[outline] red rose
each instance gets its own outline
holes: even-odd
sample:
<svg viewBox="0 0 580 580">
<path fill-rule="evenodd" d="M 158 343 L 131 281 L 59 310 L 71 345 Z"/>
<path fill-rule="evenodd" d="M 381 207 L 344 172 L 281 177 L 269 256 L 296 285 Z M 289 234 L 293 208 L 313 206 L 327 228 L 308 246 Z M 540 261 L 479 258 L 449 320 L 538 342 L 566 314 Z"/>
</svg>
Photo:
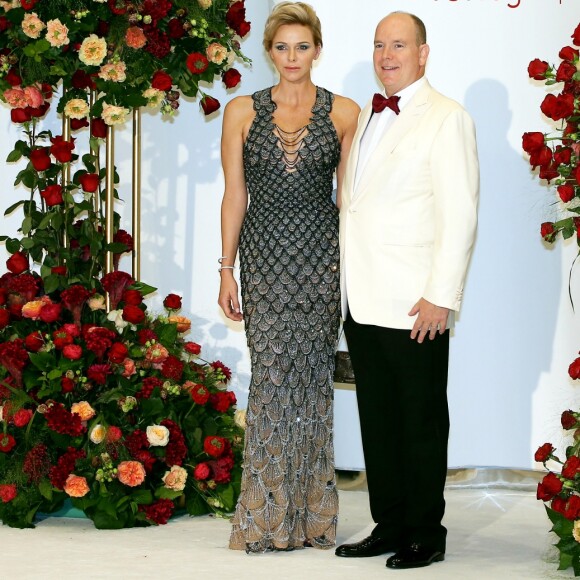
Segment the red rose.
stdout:
<svg viewBox="0 0 580 580">
<path fill-rule="evenodd" d="M 127 4 L 126 0 L 108 0 L 108 4 L 111 11 L 112 12 L 117 15 L 124 15 L 127 11 Z"/>
<path fill-rule="evenodd" d="M 563 60 L 574 61 L 575 57 L 579 56 L 579 50 L 569 46 L 566 46 L 561 49 L 559 53 L 559 57 Z"/>
<path fill-rule="evenodd" d="M 249 32 L 251 28 L 251 26 L 250 22 L 243 20 L 245 21 L 241 22 L 238 28 L 238 33 L 242 38 L 246 36 Z"/>
<path fill-rule="evenodd" d="M 200 104 L 206 116 L 216 111 L 220 108 L 220 102 L 216 99 L 207 95 L 205 95 L 201 100 Z"/>
<path fill-rule="evenodd" d="M 39 118 L 45 115 L 51 105 L 47 102 L 43 102 L 40 106 L 36 107 L 26 107 L 25 111 L 32 117 Z"/>
<path fill-rule="evenodd" d="M 574 360 L 570 365 L 568 370 L 569 374 L 570 377 L 575 380 L 580 378 L 580 357 Z"/>
<path fill-rule="evenodd" d="M 170 38 L 177 39 L 183 37 L 185 33 L 183 26 L 183 24 L 180 20 L 176 18 L 172 18 L 168 23 L 168 33 Z"/>
<path fill-rule="evenodd" d="M 543 148 L 545 145 L 545 141 L 544 134 L 539 132 L 525 132 L 522 137 L 522 147 L 524 151 L 530 154 L 539 149 Z"/>
<path fill-rule="evenodd" d="M 69 141 L 64 140 L 62 136 L 57 136 L 51 139 L 52 145 L 50 148 L 50 152 L 55 158 L 59 163 L 66 163 L 71 161 L 72 157 L 72 152 L 74 148 L 74 138 Z"/>
<path fill-rule="evenodd" d="M 143 302 L 143 298 L 140 291 L 133 289 L 129 289 L 124 292 L 122 298 L 125 304 L 129 304 L 137 306 Z"/>
<path fill-rule="evenodd" d="M 544 115 L 556 121 L 566 118 L 572 115 L 574 111 L 574 94 L 563 94 L 556 96 L 552 94 L 548 94 L 544 99 L 540 107 Z"/>
<path fill-rule="evenodd" d="M 238 85 L 241 79 L 241 74 L 235 68 L 231 68 L 224 72 L 222 76 L 222 80 L 227 89 L 233 88 Z"/>
<path fill-rule="evenodd" d="M 28 107 L 24 109 L 20 108 L 11 109 L 11 121 L 14 123 L 24 123 L 30 121 L 32 117 L 30 112 Z M 45 169 L 37 169 L 38 172 Z M 49 165 L 50 163 L 50 157 L 49 159 Z"/>
<path fill-rule="evenodd" d="M 555 234 L 554 224 L 551 222 L 545 222 L 541 224 L 541 236 L 545 241 L 549 242 L 553 242 Z"/>
<path fill-rule="evenodd" d="M 62 275 L 62 276 L 66 275 L 67 271 L 67 270 L 66 266 L 62 265 L 58 266 L 51 267 L 51 273 L 57 275 Z"/>
<path fill-rule="evenodd" d="M 75 384 L 73 380 L 65 376 L 61 376 L 61 389 L 63 393 L 68 393 L 73 391 L 75 386 Z"/>
<path fill-rule="evenodd" d="M 528 70 L 529 77 L 538 80 L 545 80 L 545 74 L 548 70 L 550 68 L 547 62 L 535 59 L 529 63 Z"/>
<path fill-rule="evenodd" d="M 108 352 L 108 357 L 110 361 L 117 364 L 121 364 L 128 355 L 128 348 L 123 343 L 117 342 L 111 346 Z"/>
<path fill-rule="evenodd" d="M 107 429 L 106 437 L 106 441 L 109 443 L 113 443 L 121 439 L 122 435 L 122 432 L 120 428 L 116 426 L 109 426 Z"/>
<path fill-rule="evenodd" d="M 10 21 L 3 15 L 4 16 L 0 16 L 0 32 L 3 32 L 7 30 L 11 25 Z"/>
<path fill-rule="evenodd" d="M 38 352 L 43 345 L 44 345 L 44 341 L 42 335 L 40 331 L 34 331 L 26 336 L 24 340 L 24 344 L 26 349 L 31 352 Z"/>
<path fill-rule="evenodd" d="M 27 425 L 32 417 L 33 411 L 29 409 L 21 409 L 17 410 L 12 417 L 12 422 L 16 427 L 21 428 Z"/>
<path fill-rule="evenodd" d="M 142 323 L 145 318 L 145 312 L 138 307 L 134 305 L 128 304 L 123 309 L 122 315 L 123 319 L 132 324 L 137 324 Z"/>
<path fill-rule="evenodd" d="M 537 499 L 544 501 L 549 501 L 561 491 L 563 486 L 563 482 L 553 473 L 549 472 L 538 485 L 537 494 Z"/>
<path fill-rule="evenodd" d="M 558 496 L 552 500 L 551 504 L 551 508 L 556 511 L 564 515 L 566 506 L 566 500 Z"/>
<path fill-rule="evenodd" d="M 190 72 L 194 74 L 201 74 L 208 68 L 209 62 L 207 58 L 204 54 L 197 52 L 188 55 L 186 61 L 186 65 Z"/>
<path fill-rule="evenodd" d="M 173 85 L 173 81 L 171 76 L 165 72 L 161 70 L 155 72 L 152 78 L 151 87 L 162 91 L 169 91 Z"/>
<path fill-rule="evenodd" d="M 221 391 L 211 395 L 210 398 L 210 404 L 217 412 L 224 413 L 228 411 L 230 407 L 236 403 L 236 398 L 234 393 L 230 391 Z"/>
<path fill-rule="evenodd" d="M 40 192 L 41 197 L 44 199 L 48 207 L 59 205 L 63 203 L 62 190 L 62 186 L 58 184 L 54 184 L 48 186 Z"/>
<path fill-rule="evenodd" d="M 576 495 L 571 495 L 567 503 L 563 514 L 567 519 L 571 520 L 575 520 L 579 517 L 580 513 L 580 497 Z"/>
<path fill-rule="evenodd" d="M 574 479 L 576 475 L 580 470 L 580 458 L 573 455 L 567 459 L 563 466 L 562 471 L 562 476 L 568 479 Z"/>
<path fill-rule="evenodd" d="M 575 46 L 580 46 L 580 23 L 576 28 L 571 37 L 573 40 L 573 44 L 577 45 Z"/>
<path fill-rule="evenodd" d="M 57 303 L 53 303 L 51 304 L 47 304 L 43 306 L 40 312 L 40 318 L 43 322 L 48 323 L 54 322 L 59 319 L 61 312 L 61 305 Z"/>
<path fill-rule="evenodd" d="M 11 501 L 17 497 L 17 487 L 13 484 L 0 484 L 0 498 L 3 503 L 7 503 Z"/>
<path fill-rule="evenodd" d="M 87 373 L 87 377 L 92 381 L 98 384 L 102 385 L 106 384 L 106 380 L 108 375 L 112 373 L 111 365 L 105 364 L 93 364 L 88 368 Z"/>
<path fill-rule="evenodd" d="M 85 127 L 89 127 L 89 123 L 87 119 L 70 119 L 70 124 L 71 130 L 75 131 Z"/>
<path fill-rule="evenodd" d="M 530 155 L 530 164 L 534 169 L 538 166 L 543 167 L 548 167 L 552 160 L 552 151 L 548 146 L 544 146 L 540 148 L 533 151 Z"/>
<path fill-rule="evenodd" d="M 243 0 L 232 3 L 226 15 L 226 22 L 229 27 L 233 29 L 236 33 L 242 37 L 248 33 L 250 29 L 250 23 L 245 21 L 245 9 Z"/>
<path fill-rule="evenodd" d="M 102 118 L 92 118 L 91 121 L 91 136 L 95 138 L 99 138 L 104 139 L 107 135 L 107 126 Z"/>
<path fill-rule="evenodd" d="M 540 179 L 544 179 L 549 182 L 553 179 L 559 177 L 559 173 L 557 169 L 558 165 L 554 163 L 550 164 L 540 166 L 539 177 Z"/>
<path fill-rule="evenodd" d="M 193 476 L 195 480 L 201 481 L 206 480 L 210 475 L 210 469 L 207 463 L 203 462 L 196 465 L 193 472 Z"/>
<path fill-rule="evenodd" d="M 204 441 L 204 451 L 209 455 L 216 458 L 220 457 L 223 454 L 227 447 L 227 443 L 225 439 L 221 437 L 217 436 L 207 436 Z"/>
<path fill-rule="evenodd" d="M 546 443 L 539 447 L 534 456 L 535 461 L 540 462 L 544 462 L 548 460 L 554 448 L 551 443 Z"/>
<path fill-rule="evenodd" d="M 64 349 L 64 347 L 68 345 L 72 345 L 74 341 L 74 337 L 63 329 L 60 329 L 53 332 L 52 337 L 54 345 L 56 349 L 60 350 Z"/>
<path fill-rule="evenodd" d="M 28 258 L 21 252 L 16 252 L 6 261 L 6 265 L 9 271 L 16 275 L 20 274 L 25 271 L 29 268 Z"/>
<path fill-rule="evenodd" d="M 15 447 L 16 441 L 12 435 L 8 434 L 4 434 L 0 433 L 0 452 L 8 453 Z"/>
<path fill-rule="evenodd" d="M 577 71 L 576 66 L 571 63 L 567 61 L 563 61 L 560 65 L 557 70 L 556 77 L 556 82 L 562 82 L 566 81 L 571 80 L 573 76 Z"/>
<path fill-rule="evenodd" d="M 11 68 L 4 78 L 11 86 L 18 86 L 22 84 L 22 79 L 18 73 L 15 68 Z"/>
<path fill-rule="evenodd" d="M 196 384 L 190 391 L 191 396 L 194 402 L 199 405 L 205 405 L 210 397 L 210 393 L 205 386 L 200 384 Z"/>
<path fill-rule="evenodd" d="M 201 346 L 198 344 L 194 342 L 189 341 L 184 344 L 184 349 L 187 353 L 195 355 L 199 355 L 201 351 Z"/>
<path fill-rule="evenodd" d="M 561 418 L 561 423 L 563 428 L 568 430 L 576 427 L 577 423 L 577 419 L 574 413 L 570 410 L 567 410 L 562 413 Z"/>
<path fill-rule="evenodd" d="M 50 167 L 52 163 L 49 155 L 48 150 L 45 146 L 40 148 L 37 148 L 31 151 L 30 156 L 30 160 L 35 170 L 39 172 L 44 171 Z"/>
<path fill-rule="evenodd" d="M 554 153 L 554 161 L 559 164 L 568 164 L 571 162 L 572 150 L 571 148 L 558 146 Z"/>
<path fill-rule="evenodd" d="M 3 308 L 1 309 L 0 310 L 0 330 L 4 328 L 9 324 L 10 318 L 10 312 Z"/>
<path fill-rule="evenodd" d="M 73 73 L 71 79 L 71 83 L 74 88 L 81 89 L 85 89 L 89 88 L 93 89 L 97 87 L 96 86 L 92 78 L 89 74 L 82 70 L 78 70 Z"/>
<path fill-rule="evenodd" d="M 79 360 L 83 354 L 82 347 L 78 345 L 74 344 L 67 344 L 62 350 L 63 356 L 68 359 L 73 360 Z"/>
<path fill-rule="evenodd" d="M 171 310 L 179 310 L 182 306 L 181 297 L 175 294 L 171 293 L 166 296 L 163 302 L 164 308 Z"/>
<path fill-rule="evenodd" d="M 566 203 L 570 201 L 574 198 L 575 192 L 574 187 L 570 185 L 560 185 L 557 189 L 559 195 L 562 201 Z"/>
<path fill-rule="evenodd" d="M 100 182 L 100 178 L 99 178 L 98 174 L 92 173 L 85 173 L 79 177 L 79 181 L 81 186 L 85 192 L 92 193 L 96 191 Z"/>
<path fill-rule="evenodd" d="M 24 10 L 30 10 L 34 8 L 34 6 L 41 0 L 21 0 L 20 4 Z"/>
</svg>

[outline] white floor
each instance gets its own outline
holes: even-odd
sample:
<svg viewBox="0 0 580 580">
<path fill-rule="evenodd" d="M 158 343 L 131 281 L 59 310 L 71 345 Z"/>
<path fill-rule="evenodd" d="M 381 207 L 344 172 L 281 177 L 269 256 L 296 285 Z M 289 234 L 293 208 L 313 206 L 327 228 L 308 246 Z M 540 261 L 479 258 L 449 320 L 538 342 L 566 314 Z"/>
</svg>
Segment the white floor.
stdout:
<svg viewBox="0 0 580 580">
<path fill-rule="evenodd" d="M 447 491 L 447 510 L 445 523 L 449 530 L 446 561 L 423 569 L 396 571 L 385 568 L 386 556 L 363 559 L 347 559 L 335 557 L 333 552 L 307 549 L 286 553 L 248 554 L 228 550 L 229 521 L 223 519 L 179 517 L 165 526 L 114 531 L 96 531 L 89 520 L 51 517 L 40 522 L 35 529 L 21 530 L 0 526 L 0 579 L 46 579 L 53 580 L 111 578 L 223 580 L 232 578 L 243 580 L 323 579 L 366 580 L 395 576 L 405 580 L 440 579 L 483 580 L 567 578 L 574 576 L 570 571 L 557 572 L 554 538 L 549 532 L 550 525 L 542 505 L 532 492 L 489 489 L 451 489 Z M 372 528 L 367 503 L 367 493 L 363 491 L 340 491 L 341 511 L 338 536 L 339 542 L 358 540 L 368 534 Z"/>
</svg>

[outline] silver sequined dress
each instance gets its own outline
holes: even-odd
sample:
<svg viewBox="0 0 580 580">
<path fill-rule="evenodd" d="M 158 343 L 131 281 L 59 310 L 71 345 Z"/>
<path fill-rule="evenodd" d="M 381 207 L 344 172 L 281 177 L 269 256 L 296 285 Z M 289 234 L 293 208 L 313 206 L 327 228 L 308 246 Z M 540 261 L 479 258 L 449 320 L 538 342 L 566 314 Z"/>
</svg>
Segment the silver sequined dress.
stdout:
<svg viewBox="0 0 580 580">
<path fill-rule="evenodd" d="M 302 547 L 305 543 L 327 549 L 335 544 L 338 500 L 335 484 L 333 442 L 333 370 L 339 320 L 339 282 L 338 211 L 332 199 L 333 175 L 339 161 L 340 144 L 330 116 L 334 95 L 318 87 L 310 124 L 298 131 L 288 134 L 274 124 L 271 88 L 253 94 L 255 116 L 244 147 L 244 167 L 250 202 L 241 231 L 240 252 L 242 301 L 247 338 L 251 356 L 252 372 L 247 412 L 244 464 L 240 495 L 233 522 L 230 547 L 251 552 Z"/>
</svg>

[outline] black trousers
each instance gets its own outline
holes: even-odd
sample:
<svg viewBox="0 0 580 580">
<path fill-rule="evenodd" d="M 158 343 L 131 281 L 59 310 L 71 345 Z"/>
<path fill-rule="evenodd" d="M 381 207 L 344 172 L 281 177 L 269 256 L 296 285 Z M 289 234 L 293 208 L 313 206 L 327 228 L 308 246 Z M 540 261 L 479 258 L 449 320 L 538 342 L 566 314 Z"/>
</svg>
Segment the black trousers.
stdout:
<svg viewBox="0 0 580 580">
<path fill-rule="evenodd" d="M 356 323 L 350 315 L 343 325 L 354 370 L 371 512 L 375 525 L 373 534 L 397 545 L 417 542 L 434 549 L 445 551 L 446 528 L 441 524 L 445 509 L 444 490 L 447 467 L 447 449 L 449 429 L 449 417 L 447 399 L 447 385 L 449 342 L 449 331 L 439 335 L 432 341 L 426 338 L 422 344 L 410 339 L 410 330 L 393 329 Z"/>
</svg>

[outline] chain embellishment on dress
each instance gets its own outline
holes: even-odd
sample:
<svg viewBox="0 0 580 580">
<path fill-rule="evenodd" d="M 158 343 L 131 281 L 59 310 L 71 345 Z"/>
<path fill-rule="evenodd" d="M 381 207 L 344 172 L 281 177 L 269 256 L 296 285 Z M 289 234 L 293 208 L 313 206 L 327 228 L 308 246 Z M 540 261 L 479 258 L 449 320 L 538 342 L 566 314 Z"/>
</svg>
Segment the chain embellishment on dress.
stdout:
<svg viewBox="0 0 580 580">
<path fill-rule="evenodd" d="M 308 124 L 295 131 L 285 131 L 275 124 L 274 125 L 274 133 L 278 139 L 278 147 L 282 150 L 282 154 L 287 172 L 292 172 L 296 170 L 295 166 L 298 162 L 300 158 L 299 153 L 304 145 L 304 141 L 308 133 L 307 132 Z"/>
</svg>

